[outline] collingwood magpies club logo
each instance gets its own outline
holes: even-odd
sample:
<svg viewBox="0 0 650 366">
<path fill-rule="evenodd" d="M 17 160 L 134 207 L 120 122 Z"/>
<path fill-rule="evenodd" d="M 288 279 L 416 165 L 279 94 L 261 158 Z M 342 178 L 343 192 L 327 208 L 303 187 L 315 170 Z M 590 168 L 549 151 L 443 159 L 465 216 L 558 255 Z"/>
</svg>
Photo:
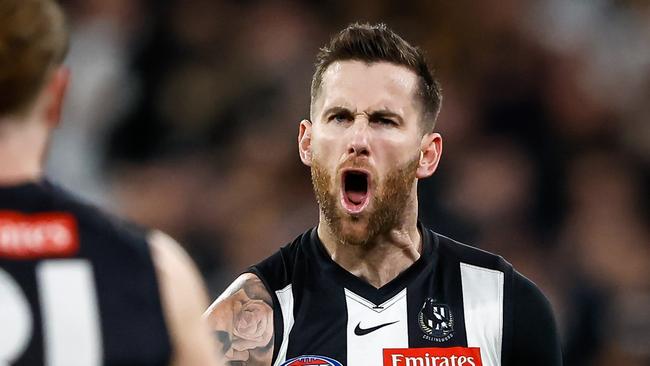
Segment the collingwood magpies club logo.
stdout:
<svg viewBox="0 0 650 366">
<path fill-rule="evenodd" d="M 452 313 L 447 305 L 438 303 L 433 298 L 427 298 L 424 303 L 418 315 L 418 320 L 421 330 L 426 334 L 422 337 L 428 340 L 438 342 L 443 342 L 447 341 L 453 337 L 454 318 Z"/>
</svg>

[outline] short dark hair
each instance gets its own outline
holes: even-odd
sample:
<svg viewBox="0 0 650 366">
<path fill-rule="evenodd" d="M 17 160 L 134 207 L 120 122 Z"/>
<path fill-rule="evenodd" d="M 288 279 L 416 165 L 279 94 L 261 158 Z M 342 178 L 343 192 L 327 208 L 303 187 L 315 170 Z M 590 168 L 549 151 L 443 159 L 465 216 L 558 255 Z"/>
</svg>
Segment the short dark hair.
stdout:
<svg viewBox="0 0 650 366">
<path fill-rule="evenodd" d="M 52 68 L 61 64 L 67 50 L 68 35 L 62 10 L 56 0 L 1 0 L 0 5 L 0 116 L 24 112 L 30 103 L 37 95 Z"/>
<path fill-rule="evenodd" d="M 326 46 L 320 49 L 315 64 L 316 69 L 312 79 L 311 90 L 312 105 L 320 92 L 323 75 L 328 66 L 337 61 L 356 60 L 371 63 L 383 61 L 406 67 L 414 72 L 420 80 L 417 93 L 421 99 L 423 110 L 422 118 L 424 131 L 432 131 L 440 109 L 442 97 L 441 90 L 439 83 L 435 78 L 425 59 L 423 52 L 418 48 L 411 45 L 385 25 L 380 23 L 375 25 L 354 23 L 348 26 L 332 38 Z"/>
</svg>

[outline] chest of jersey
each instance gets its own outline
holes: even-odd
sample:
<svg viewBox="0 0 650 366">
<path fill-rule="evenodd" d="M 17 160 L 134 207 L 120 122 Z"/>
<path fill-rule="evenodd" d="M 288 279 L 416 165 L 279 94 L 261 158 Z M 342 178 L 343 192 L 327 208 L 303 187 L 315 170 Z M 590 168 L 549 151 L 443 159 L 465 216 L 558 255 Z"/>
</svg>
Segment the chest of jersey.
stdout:
<svg viewBox="0 0 650 366">
<path fill-rule="evenodd" d="M 293 365 L 290 360 L 307 355 L 328 357 L 343 365 L 438 366 L 483 365 L 495 366 L 500 365 L 503 312 L 503 273 L 462 263 L 448 264 L 424 263 L 406 272 L 383 288 L 375 289 L 348 274 L 314 268 L 306 268 L 300 279 L 277 293 L 283 320 L 283 340 L 275 365 Z"/>
</svg>

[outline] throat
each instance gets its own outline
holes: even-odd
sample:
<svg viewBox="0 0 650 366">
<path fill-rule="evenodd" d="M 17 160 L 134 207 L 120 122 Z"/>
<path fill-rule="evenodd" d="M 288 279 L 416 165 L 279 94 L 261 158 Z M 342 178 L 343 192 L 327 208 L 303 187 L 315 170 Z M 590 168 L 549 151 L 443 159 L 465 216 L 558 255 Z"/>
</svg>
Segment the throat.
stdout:
<svg viewBox="0 0 650 366">
<path fill-rule="evenodd" d="M 377 289 L 381 288 L 392 281 L 415 262 L 412 262 L 407 265 L 401 266 L 393 266 L 377 270 L 377 268 L 361 264 L 355 268 L 347 271 Z"/>
<path fill-rule="evenodd" d="M 345 270 L 376 288 L 380 288 L 393 280 L 412 265 L 420 258 L 422 250 L 421 235 L 415 226 L 411 235 L 404 233 L 393 233 L 386 238 L 380 238 L 374 243 L 362 246 L 356 246 L 338 242 L 326 233 L 321 234 L 322 225 L 319 225 L 318 234 L 332 260 Z"/>
</svg>

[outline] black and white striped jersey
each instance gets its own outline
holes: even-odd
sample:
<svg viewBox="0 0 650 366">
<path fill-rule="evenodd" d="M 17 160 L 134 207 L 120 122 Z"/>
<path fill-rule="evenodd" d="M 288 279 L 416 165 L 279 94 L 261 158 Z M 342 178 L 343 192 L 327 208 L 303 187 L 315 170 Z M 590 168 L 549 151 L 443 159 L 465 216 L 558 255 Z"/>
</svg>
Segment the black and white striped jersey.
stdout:
<svg viewBox="0 0 650 366">
<path fill-rule="evenodd" d="M 423 244 L 421 257 L 395 279 L 378 289 L 348 272 L 332 260 L 318 237 L 316 228 L 309 230 L 268 258 L 248 270 L 260 278 L 273 297 L 274 313 L 274 366 L 322 365 L 373 366 L 383 365 L 400 366 L 464 366 L 539 365 L 552 366 L 562 364 L 559 342 L 550 305 L 538 288 L 499 256 L 461 244 L 425 228 L 419 224 Z"/>
</svg>

